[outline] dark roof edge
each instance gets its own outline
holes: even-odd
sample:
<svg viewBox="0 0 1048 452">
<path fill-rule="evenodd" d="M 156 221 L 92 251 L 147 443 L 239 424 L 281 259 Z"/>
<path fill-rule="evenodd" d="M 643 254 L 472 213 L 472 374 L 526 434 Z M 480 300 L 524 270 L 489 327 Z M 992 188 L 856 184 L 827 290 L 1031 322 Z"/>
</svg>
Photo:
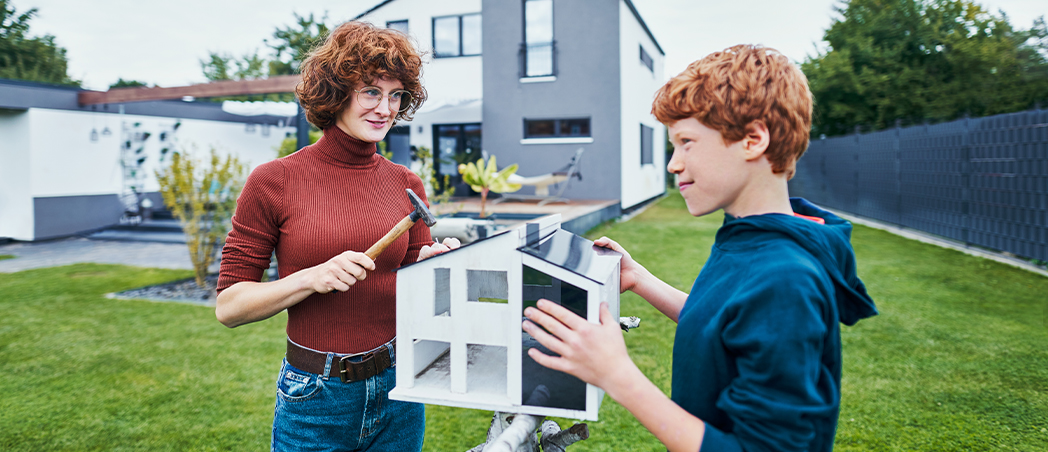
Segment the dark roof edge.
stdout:
<svg viewBox="0 0 1048 452">
<path fill-rule="evenodd" d="M 0 78 L 0 85 L 8 85 L 21 86 L 36 87 L 54 89 L 58 89 L 78 91 L 85 91 L 85 89 L 78 86 L 55 84 L 49 83 L 14 79 Z"/>
<path fill-rule="evenodd" d="M 363 17 L 373 12 L 389 3 L 390 3 L 394 0 L 385 0 L 380 3 L 376 5 L 364 12 L 353 18 L 353 20 L 358 20 Z"/>
<path fill-rule="evenodd" d="M 630 0 L 624 0 L 626 4 L 629 8 L 642 27 L 654 44 L 660 53 L 665 57 L 665 53 L 659 44 L 651 31 L 648 27 L 636 8 Z M 383 3 L 387 3 L 393 0 L 387 0 Z"/>
</svg>

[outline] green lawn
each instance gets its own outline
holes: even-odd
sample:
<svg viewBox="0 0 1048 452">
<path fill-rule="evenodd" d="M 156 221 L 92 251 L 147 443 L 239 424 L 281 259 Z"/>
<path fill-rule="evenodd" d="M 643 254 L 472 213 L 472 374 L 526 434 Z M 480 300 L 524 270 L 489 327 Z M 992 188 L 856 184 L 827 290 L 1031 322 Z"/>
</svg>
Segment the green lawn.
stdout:
<svg viewBox="0 0 1048 452">
<path fill-rule="evenodd" d="M 0 260 L 12 259 L 16 257 L 16 256 L 8 254 L 0 254 Z"/>
<path fill-rule="evenodd" d="M 263 450 L 268 447 L 275 378 L 283 351 L 285 316 L 231 330 L 218 324 L 211 308 L 182 304 L 106 299 L 102 294 L 191 276 L 191 272 L 83 264 L 0 275 L 0 450 Z M 908 240 L 877 230 L 856 226 L 854 237 L 860 272 L 882 314 L 843 331 L 845 368 L 837 451 L 884 450 L 1048 450 L 1048 278 L 989 261 Z M 692 219 L 676 194 L 628 222 L 601 226 L 589 236 L 607 235 L 624 244 L 637 260 L 678 288 L 688 290 L 708 253 L 721 216 Z M 641 327 L 626 334 L 627 345 L 641 369 L 663 389 L 669 391 L 674 325 L 633 294 L 623 294 L 622 314 L 642 317 Z M 462 451 L 482 442 L 491 412 L 428 406 L 426 451 Z M 666 450 L 619 406 L 606 398 L 598 422 L 590 423 L 592 437 L 571 450 Z"/>
</svg>

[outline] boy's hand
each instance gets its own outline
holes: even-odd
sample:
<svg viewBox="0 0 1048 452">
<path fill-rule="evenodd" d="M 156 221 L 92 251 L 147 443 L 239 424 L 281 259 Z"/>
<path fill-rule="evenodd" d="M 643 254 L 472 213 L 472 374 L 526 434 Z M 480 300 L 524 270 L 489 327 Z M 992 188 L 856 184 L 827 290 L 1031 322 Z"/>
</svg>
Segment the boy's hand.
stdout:
<svg viewBox="0 0 1048 452">
<path fill-rule="evenodd" d="M 612 316 L 606 302 L 600 305 L 600 325 L 592 324 L 563 307 L 547 300 L 539 300 L 536 308 L 528 308 L 523 312 L 529 320 L 523 322 L 522 328 L 540 343 L 561 357 L 549 356 L 533 348 L 528 350 L 529 356 L 543 366 L 570 374 L 586 382 L 600 387 L 610 394 L 617 393 L 616 377 L 628 374 L 625 370 L 634 365 L 628 355 L 618 320 Z M 536 325 L 541 325 L 546 331 Z"/>
<path fill-rule="evenodd" d="M 629 290 L 633 290 L 641 278 L 646 269 L 642 266 L 632 259 L 631 255 L 620 245 L 616 242 L 605 236 L 594 241 L 595 245 L 613 250 L 622 254 L 622 258 L 620 262 L 620 293 Z"/>
<path fill-rule="evenodd" d="M 434 256 L 460 247 L 460 242 L 457 238 L 451 237 L 446 237 L 443 241 L 443 243 L 434 242 L 433 244 L 424 246 L 420 251 L 417 261 L 421 261 Z"/>
</svg>

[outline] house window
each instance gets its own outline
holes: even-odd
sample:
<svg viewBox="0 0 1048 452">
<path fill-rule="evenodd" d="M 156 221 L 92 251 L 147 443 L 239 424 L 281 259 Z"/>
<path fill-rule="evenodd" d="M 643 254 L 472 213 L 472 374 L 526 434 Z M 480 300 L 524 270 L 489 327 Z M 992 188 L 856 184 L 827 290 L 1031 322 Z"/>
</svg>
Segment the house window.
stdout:
<svg viewBox="0 0 1048 452">
<path fill-rule="evenodd" d="M 653 164 L 653 128 L 640 124 L 640 135 L 641 163 L 642 165 L 649 164 Z"/>
<path fill-rule="evenodd" d="M 524 0 L 524 43 L 521 50 L 522 60 L 522 77 L 536 77 L 556 75 L 555 52 L 555 43 L 553 33 L 553 5 L 552 0 Z"/>
<path fill-rule="evenodd" d="M 649 70 L 653 72 L 653 60 L 651 56 L 646 52 L 643 46 L 639 46 L 640 52 L 640 60 Z"/>
<path fill-rule="evenodd" d="M 389 21 L 386 23 L 386 27 L 392 29 L 398 30 L 405 34 L 409 34 L 408 20 L 404 19 L 406 20 Z"/>
<path fill-rule="evenodd" d="M 524 119 L 524 138 L 555 138 L 578 137 L 591 137 L 590 126 L 590 118 L 577 118 L 573 119 Z"/>
<path fill-rule="evenodd" d="M 450 268 L 434 268 L 434 316 L 446 315 L 450 315 L 451 308 L 450 293 Z"/>
<path fill-rule="evenodd" d="M 446 57 L 472 56 L 481 54 L 481 15 L 477 14 L 450 16 L 433 18 L 433 39 L 434 57 Z"/>
</svg>

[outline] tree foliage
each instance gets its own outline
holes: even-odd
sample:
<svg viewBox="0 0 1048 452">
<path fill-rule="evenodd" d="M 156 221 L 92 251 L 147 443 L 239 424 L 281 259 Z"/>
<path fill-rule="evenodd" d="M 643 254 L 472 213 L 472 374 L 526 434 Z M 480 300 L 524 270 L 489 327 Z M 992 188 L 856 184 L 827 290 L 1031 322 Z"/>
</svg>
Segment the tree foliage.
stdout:
<svg viewBox="0 0 1048 452">
<path fill-rule="evenodd" d="M 8 0 L 0 0 L 0 78 L 15 79 L 67 85 L 79 85 L 78 81 L 72 80 L 67 73 L 68 62 L 65 49 L 55 44 L 53 35 L 47 35 L 32 38 L 29 34 L 30 21 L 36 13 L 38 9 L 32 8 L 21 14 L 17 13 L 13 5 Z"/>
<path fill-rule="evenodd" d="M 823 34 L 829 49 L 805 60 L 802 66 L 815 97 L 814 134 L 846 134 L 858 127 L 882 129 L 899 122 L 905 124 L 950 120 L 966 115 L 981 116 L 1024 110 L 1048 99 L 1048 29 L 1042 16 L 1028 30 L 1014 29 L 1003 12 L 995 15 L 971 0 L 849 0 L 836 9 L 840 15 Z"/>
<path fill-rule="evenodd" d="M 271 50 L 269 58 L 262 56 L 258 50 L 238 57 L 222 52 L 210 52 L 208 58 L 200 61 L 204 76 L 210 81 L 245 80 L 263 79 L 272 76 L 297 74 L 301 64 L 308 55 L 309 51 L 324 40 L 331 29 L 326 23 L 326 15 L 318 19 L 312 14 L 303 17 L 295 14 L 295 24 L 275 28 L 271 39 L 264 40 L 264 45 Z M 212 100 L 238 100 L 242 101 L 261 100 L 291 101 L 295 98 L 291 92 L 261 95 L 228 97 Z"/>
<path fill-rule="evenodd" d="M 245 182 L 246 173 L 244 164 L 235 156 L 227 155 L 225 159 L 219 157 L 216 150 L 212 147 L 208 162 L 200 161 L 187 154 L 177 152 L 173 154 L 171 164 L 162 170 L 157 171 L 156 175 L 165 204 L 175 217 L 179 219 L 185 233 L 197 284 L 204 288 L 208 269 L 214 261 L 219 245 L 225 238 L 230 228 L 229 222 L 235 208 L 237 198 Z"/>
<path fill-rule="evenodd" d="M 139 81 L 135 80 L 124 80 L 123 78 L 119 78 L 118 81 L 110 85 L 109 89 L 119 88 L 140 87 L 147 87 L 148 85 L 144 82 Z"/>
</svg>

